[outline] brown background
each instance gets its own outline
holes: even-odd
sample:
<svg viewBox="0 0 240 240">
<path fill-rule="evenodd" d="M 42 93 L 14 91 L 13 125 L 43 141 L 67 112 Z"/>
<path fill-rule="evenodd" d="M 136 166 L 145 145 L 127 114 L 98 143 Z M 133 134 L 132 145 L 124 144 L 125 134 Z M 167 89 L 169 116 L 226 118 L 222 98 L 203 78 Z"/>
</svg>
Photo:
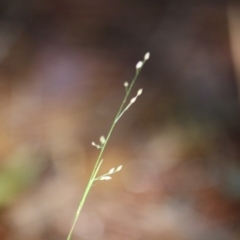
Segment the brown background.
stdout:
<svg viewBox="0 0 240 240">
<path fill-rule="evenodd" d="M 0 234 L 1 240 L 55 240 L 66 239 L 72 220 L 95 161 L 98 151 L 91 146 L 91 142 L 106 134 L 124 95 L 123 83 L 133 77 L 136 64 L 147 51 L 151 51 L 151 58 L 144 67 L 133 91 L 133 97 L 138 88 L 143 88 L 143 94 L 121 120 L 115 130 L 104 155 L 104 163 L 100 172 L 105 173 L 111 168 L 123 165 L 122 171 L 114 175 L 112 181 L 96 183 L 92 189 L 74 233 L 73 240 L 160 240 L 240 240 L 240 145 L 239 90 L 239 37 L 240 21 L 238 17 L 239 6 L 228 1 L 194 1 L 114 0 L 85 1 L 81 0 L 46 0 L 26 1 L 6 0 L 0 2 Z"/>
</svg>

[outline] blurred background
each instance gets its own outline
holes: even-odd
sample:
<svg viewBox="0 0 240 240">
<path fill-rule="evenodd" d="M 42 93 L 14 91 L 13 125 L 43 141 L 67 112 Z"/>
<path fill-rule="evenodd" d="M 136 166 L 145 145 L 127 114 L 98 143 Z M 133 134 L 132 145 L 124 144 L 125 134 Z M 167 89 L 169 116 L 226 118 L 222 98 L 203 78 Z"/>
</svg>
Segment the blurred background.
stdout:
<svg viewBox="0 0 240 240">
<path fill-rule="evenodd" d="M 91 191 L 74 232 L 73 240 L 233 240 L 240 240 L 240 45 L 240 5 L 229 1 L 124 0 L 101 0 L 97 1 L 85 0 L 1 0 L 0 8 L 0 240 L 64 240 L 67 236 L 79 202 L 95 162 L 98 150 L 90 145 L 92 141 L 97 142 L 101 135 L 106 135 L 124 95 L 123 83 L 131 80 L 135 72 L 135 65 L 150 50 L 151 56 L 141 73 L 133 92 L 133 97 L 139 88 L 143 88 L 143 94 L 121 120 L 116 128 L 103 157 L 104 163 L 100 173 L 106 173 L 110 168 L 123 165 L 122 171 L 113 175 L 113 180 L 96 183 Z"/>
</svg>

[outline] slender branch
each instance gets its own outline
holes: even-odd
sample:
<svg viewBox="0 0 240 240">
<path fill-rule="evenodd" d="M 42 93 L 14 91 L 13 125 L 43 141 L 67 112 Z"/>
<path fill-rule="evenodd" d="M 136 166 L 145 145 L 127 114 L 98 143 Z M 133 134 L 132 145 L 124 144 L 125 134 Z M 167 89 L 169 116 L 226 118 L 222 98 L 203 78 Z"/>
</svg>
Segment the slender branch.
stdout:
<svg viewBox="0 0 240 240">
<path fill-rule="evenodd" d="M 136 72 L 134 77 L 129 87 L 126 87 L 126 93 L 121 105 L 117 113 L 110 129 L 105 140 L 102 144 L 100 149 L 101 149 L 97 159 L 91 175 L 85 190 L 83 194 L 83 196 L 79 204 L 74 220 L 67 238 L 66 240 L 71 240 L 72 234 L 82 209 L 89 192 L 92 186 L 94 181 L 100 179 L 101 177 L 107 175 L 105 174 L 97 178 L 96 177 L 97 174 L 100 168 L 103 161 L 102 156 L 104 152 L 106 146 L 114 129 L 116 124 L 119 119 L 123 114 L 130 106 L 128 106 L 124 109 L 123 109 L 130 93 L 133 86 L 144 64 L 149 57 L 149 53 L 148 53 L 144 56 L 144 60 L 142 63 L 140 60 L 136 66 Z M 93 146 L 96 146 L 95 142 Z"/>
</svg>

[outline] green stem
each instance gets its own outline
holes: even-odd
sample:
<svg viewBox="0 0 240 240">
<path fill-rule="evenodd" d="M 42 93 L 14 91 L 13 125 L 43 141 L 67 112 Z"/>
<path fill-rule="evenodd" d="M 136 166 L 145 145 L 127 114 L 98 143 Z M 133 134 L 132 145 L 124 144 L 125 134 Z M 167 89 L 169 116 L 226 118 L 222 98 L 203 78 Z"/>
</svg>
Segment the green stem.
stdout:
<svg viewBox="0 0 240 240">
<path fill-rule="evenodd" d="M 90 178 L 87 185 L 82 198 L 79 204 L 74 220 L 67 238 L 66 240 L 71 240 L 71 239 L 75 226 L 80 214 L 86 199 L 94 181 L 97 174 L 103 161 L 103 159 L 101 160 L 103 154 L 106 146 L 112 133 L 117 122 L 119 116 L 122 112 L 124 106 L 128 97 L 135 82 L 141 70 L 142 69 L 137 69 L 134 77 L 129 87 L 127 88 L 125 96 L 121 105 L 116 115 L 112 125 L 108 133 L 108 134 L 99 154 L 93 170 Z"/>
<path fill-rule="evenodd" d="M 99 163 L 94 175 L 92 179 L 90 179 L 85 190 L 82 198 L 76 213 L 72 226 L 68 235 L 67 240 L 71 240 L 71 237 L 75 226 L 81 212 L 82 208 L 84 204 L 88 194 L 91 188 L 97 173 L 103 161 L 103 158 Z"/>
<path fill-rule="evenodd" d="M 140 70 L 137 70 L 133 79 L 129 87 L 126 92 L 125 96 L 121 105 L 116 115 L 112 125 L 109 131 L 105 141 L 102 147 L 98 157 L 95 165 L 91 176 L 90 179 L 92 179 L 92 177 L 95 171 L 102 156 L 108 141 L 110 137 L 117 122 L 118 116 L 120 115 L 123 108 L 129 95 L 134 84 L 140 72 Z"/>
</svg>

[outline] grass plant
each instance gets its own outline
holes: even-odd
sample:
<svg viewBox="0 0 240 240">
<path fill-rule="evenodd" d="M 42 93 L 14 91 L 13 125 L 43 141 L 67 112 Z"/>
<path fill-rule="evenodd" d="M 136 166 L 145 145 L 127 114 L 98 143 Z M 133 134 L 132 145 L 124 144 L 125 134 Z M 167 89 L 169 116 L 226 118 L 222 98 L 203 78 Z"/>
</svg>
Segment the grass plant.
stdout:
<svg viewBox="0 0 240 240">
<path fill-rule="evenodd" d="M 150 53 L 146 53 L 144 57 L 143 61 L 139 61 L 136 65 L 136 70 L 135 75 L 131 82 L 130 83 L 126 82 L 123 84 L 125 88 L 125 95 L 122 102 L 120 107 L 116 115 L 108 133 L 105 138 L 104 136 L 100 136 L 99 143 L 92 142 L 92 146 L 96 147 L 99 151 L 100 151 L 98 156 L 94 167 L 87 185 L 85 189 L 77 210 L 70 230 L 66 240 L 71 240 L 74 229 L 83 207 L 87 197 L 94 182 L 97 181 L 109 180 L 113 178 L 112 177 L 111 175 L 115 173 L 120 171 L 122 169 L 122 165 L 121 165 L 116 168 L 112 168 L 106 173 L 102 175 L 98 176 L 97 175 L 103 161 L 102 157 L 105 149 L 113 131 L 117 123 L 123 115 L 132 105 L 142 93 L 142 89 L 138 90 L 136 95 L 127 103 L 128 98 L 135 83 L 145 63 L 149 58 L 150 57 Z"/>
</svg>

